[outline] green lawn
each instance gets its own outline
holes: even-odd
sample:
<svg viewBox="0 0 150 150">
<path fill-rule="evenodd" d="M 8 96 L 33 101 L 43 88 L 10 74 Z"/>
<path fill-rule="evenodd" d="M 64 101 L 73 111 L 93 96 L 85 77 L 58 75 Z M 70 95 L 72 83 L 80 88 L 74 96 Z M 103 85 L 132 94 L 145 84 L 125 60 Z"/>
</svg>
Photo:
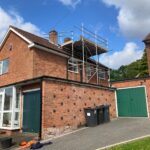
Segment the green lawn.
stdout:
<svg viewBox="0 0 150 150">
<path fill-rule="evenodd" d="M 146 138 L 132 142 L 126 143 L 128 144 L 124 144 L 117 146 L 114 147 L 107 150 L 150 150 L 150 137 L 149 137 L 147 138 Z"/>
</svg>

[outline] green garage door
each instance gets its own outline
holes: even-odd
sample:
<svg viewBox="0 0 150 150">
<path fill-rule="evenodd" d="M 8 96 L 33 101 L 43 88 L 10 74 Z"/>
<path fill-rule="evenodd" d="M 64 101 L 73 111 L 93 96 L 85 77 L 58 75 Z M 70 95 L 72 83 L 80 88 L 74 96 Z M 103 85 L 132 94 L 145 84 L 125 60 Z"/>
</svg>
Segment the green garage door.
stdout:
<svg viewBox="0 0 150 150">
<path fill-rule="evenodd" d="M 24 97 L 23 110 L 23 132 L 28 132 L 39 133 L 40 129 L 40 91 L 34 91 L 30 92 L 24 93 Z"/>
<path fill-rule="evenodd" d="M 121 89 L 118 89 L 116 93 L 117 93 L 117 97 L 118 111 L 118 116 L 121 117 L 147 117 L 147 109 L 145 93 L 145 88 L 143 87 L 139 87 L 135 88 Z"/>
</svg>

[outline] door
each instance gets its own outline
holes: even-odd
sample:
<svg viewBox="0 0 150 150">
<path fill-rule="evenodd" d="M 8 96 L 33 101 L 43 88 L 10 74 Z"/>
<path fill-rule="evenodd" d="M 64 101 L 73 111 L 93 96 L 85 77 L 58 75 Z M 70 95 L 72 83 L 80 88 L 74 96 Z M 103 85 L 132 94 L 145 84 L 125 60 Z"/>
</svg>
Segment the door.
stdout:
<svg viewBox="0 0 150 150">
<path fill-rule="evenodd" d="M 123 117 L 147 117 L 147 108 L 145 92 L 145 88 L 143 87 L 132 87 L 134 88 L 122 89 L 118 89 L 117 92 L 117 98 L 118 112 L 118 116 Z"/>
<path fill-rule="evenodd" d="M 41 98 L 40 94 L 40 90 L 36 91 L 35 91 L 24 93 L 24 97 L 23 110 L 23 132 L 28 132 L 39 133 L 40 129 L 40 96 Z"/>
</svg>

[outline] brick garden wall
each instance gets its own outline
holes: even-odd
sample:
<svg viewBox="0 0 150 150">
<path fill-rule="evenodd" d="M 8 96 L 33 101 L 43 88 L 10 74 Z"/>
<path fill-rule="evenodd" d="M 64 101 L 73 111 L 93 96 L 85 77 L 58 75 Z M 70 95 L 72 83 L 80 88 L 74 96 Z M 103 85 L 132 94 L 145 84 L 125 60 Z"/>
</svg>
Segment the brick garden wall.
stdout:
<svg viewBox="0 0 150 150">
<path fill-rule="evenodd" d="M 138 86 L 143 86 L 143 84 L 146 88 L 146 92 L 147 94 L 146 97 L 147 95 L 148 104 L 148 108 L 150 111 L 150 78 L 147 78 L 143 79 L 139 79 L 133 80 L 135 79 L 131 80 L 117 82 L 113 82 L 112 85 L 112 87 L 119 88 L 133 87 Z M 150 112 L 149 113 L 150 115 Z"/>
<path fill-rule="evenodd" d="M 110 110 L 110 114 L 111 118 L 112 118 L 116 117 L 115 98 L 114 91 L 95 88 L 93 87 L 88 87 L 70 84 L 57 82 L 55 81 L 43 81 L 43 92 L 42 90 L 43 96 L 43 109 L 42 114 L 43 112 L 42 119 L 42 134 L 43 138 L 52 137 L 50 136 L 56 135 L 75 128 L 85 125 L 84 108 L 88 107 L 92 107 L 104 104 L 109 104 L 111 105 Z"/>
</svg>

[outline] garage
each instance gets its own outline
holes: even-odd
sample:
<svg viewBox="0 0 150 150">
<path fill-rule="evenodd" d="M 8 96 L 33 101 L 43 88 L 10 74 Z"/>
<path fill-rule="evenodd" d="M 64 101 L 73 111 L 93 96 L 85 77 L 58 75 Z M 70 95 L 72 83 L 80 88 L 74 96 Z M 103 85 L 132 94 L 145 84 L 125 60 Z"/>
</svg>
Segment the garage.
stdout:
<svg viewBox="0 0 150 150">
<path fill-rule="evenodd" d="M 147 104 L 146 94 L 145 90 L 146 91 L 144 86 L 140 86 L 142 87 L 137 87 L 123 88 L 117 89 L 116 93 L 117 99 L 118 116 L 121 117 L 148 117 Z"/>
<path fill-rule="evenodd" d="M 24 93 L 23 110 L 23 132 L 28 132 L 39 133 L 40 131 L 40 90 L 36 90 L 34 91 L 26 92 Z"/>
</svg>

